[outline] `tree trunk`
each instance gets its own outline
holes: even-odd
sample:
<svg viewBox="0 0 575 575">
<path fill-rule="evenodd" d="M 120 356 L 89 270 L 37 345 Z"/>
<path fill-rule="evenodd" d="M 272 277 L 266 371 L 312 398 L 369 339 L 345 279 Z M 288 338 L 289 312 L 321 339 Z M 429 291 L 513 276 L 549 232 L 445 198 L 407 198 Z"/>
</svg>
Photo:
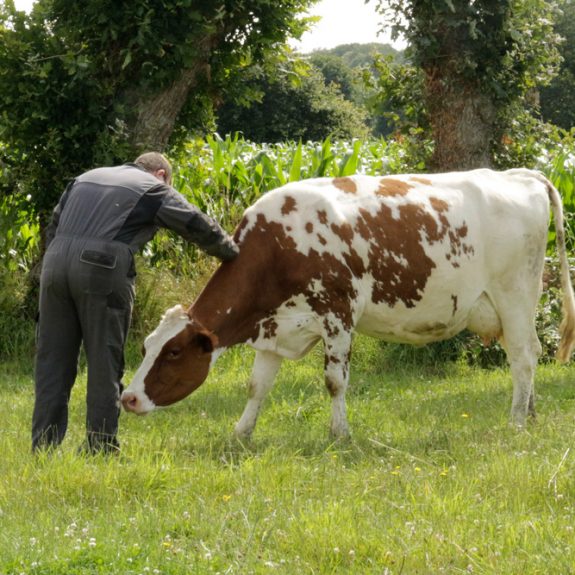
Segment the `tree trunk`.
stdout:
<svg viewBox="0 0 575 575">
<path fill-rule="evenodd" d="M 496 108 L 493 101 L 476 86 L 449 78 L 444 73 L 434 74 L 427 71 L 426 84 L 427 101 L 435 144 L 431 165 L 432 170 L 440 172 L 472 169 L 482 167 L 490 167 L 491 162 L 490 150 L 495 131 Z"/>
<path fill-rule="evenodd" d="M 170 137 L 173 131 L 177 117 L 185 103 L 191 90 L 196 84 L 201 70 L 194 68 L 184 70 L 180 76 L 172 85 L 160 92 L 138 101 L 137 108 L 137 120 L 132 132 L 132 143 L 135 149 L 142 151 L 147 150 L 161 151 L 166 148 Z"/>
<path fill-rule="evenodd" d="M 198 48 L 196 64 L 191 68 L 184 68 L 180 75 L 170 86 L 159 92 L 148 95 L 135 94 L 137 115 L 137 119 L 132 132 L 132 144 L 136 150 L 143 151 L 151 150 L 156 151 L 163 151 L 167 146 L 178 116 L 187 101 L 191 91 L 201 80 L 205 79 L 210 83 L 210 56 L 218 41 L 218 35 L 209 35 L 198 41 Z"/>
</svg>

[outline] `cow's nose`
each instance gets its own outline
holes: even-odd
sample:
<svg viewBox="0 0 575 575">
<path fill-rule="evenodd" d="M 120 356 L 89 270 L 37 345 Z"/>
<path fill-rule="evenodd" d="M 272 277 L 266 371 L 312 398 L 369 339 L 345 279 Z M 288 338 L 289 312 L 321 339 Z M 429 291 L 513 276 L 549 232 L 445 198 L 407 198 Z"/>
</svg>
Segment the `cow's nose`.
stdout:
<svg viewBox="0 0 575 575">
<path fill-rule="evenodd" d="M 139 401 L 135 393 L 127 391 L 123 391 L 121 398 L 121 402 L 125 410 L 131 412 L 136 412 L 138 409 L 138 405 Z"/>
</svg>

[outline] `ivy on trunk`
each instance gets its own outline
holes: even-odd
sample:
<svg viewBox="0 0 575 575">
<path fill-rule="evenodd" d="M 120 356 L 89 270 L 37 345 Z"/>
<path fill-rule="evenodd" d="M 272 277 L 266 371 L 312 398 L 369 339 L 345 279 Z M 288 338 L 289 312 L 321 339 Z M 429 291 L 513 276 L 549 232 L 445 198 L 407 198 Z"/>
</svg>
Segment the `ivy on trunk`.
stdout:
<svg viewBox="0 0 575 575">
<path fill-rule="evenodd" d="M 407 53 L 412 63 L 423 72 L 424 99 L 435 146 L 431 168 L 438 171 L 467 169 L 492 165 L 492 147 L 504 133 L 510 110 L 517 105 L 529 90 L 549 80 L 555 71 L 559 60 L 557 49 L 558 38 L 552 27 L 558 4 L 551 0 L 376 0 L 377 7 L 391 27 L 394 36 L 403 35 L 409 42 Z"/>
</svg>

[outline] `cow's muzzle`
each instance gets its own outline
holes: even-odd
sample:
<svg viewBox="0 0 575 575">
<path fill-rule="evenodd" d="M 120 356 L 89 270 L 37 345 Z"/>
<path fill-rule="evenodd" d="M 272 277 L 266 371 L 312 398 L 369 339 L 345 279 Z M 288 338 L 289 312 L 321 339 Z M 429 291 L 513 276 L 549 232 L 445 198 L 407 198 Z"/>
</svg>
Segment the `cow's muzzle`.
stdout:
<svg viewBox="0 0 575 575">
<path fill-rule="evenodd" d="M 124 391 L 121 396 L 121 402 L 123 407 L 127 412 L 131 412 L 140 415 L 144 415 L 151 410 L 146 408 L 145 404 L 138 397 L 136 393 L 129 391 Z"/>
</svg>

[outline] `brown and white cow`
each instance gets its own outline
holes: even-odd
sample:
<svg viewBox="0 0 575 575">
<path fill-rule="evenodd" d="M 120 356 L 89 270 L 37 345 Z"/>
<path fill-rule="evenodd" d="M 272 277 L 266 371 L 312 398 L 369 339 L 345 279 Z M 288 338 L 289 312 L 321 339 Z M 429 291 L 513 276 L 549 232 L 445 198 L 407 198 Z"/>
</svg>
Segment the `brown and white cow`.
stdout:
<svg viewBox="0 0 575 575">
<path fill-rule="evenodd" d="M 513 380 L 512 419 L 521 426 L 533 408 L 533 378 L 541 347 L 535 331 L 535 315 L 540 295 L 551 203 L 554 212 L 563 296 L 563 318 L 558 360 L 568 361 L 575 343 L 575 303 L 565 248 L 562 206 L 558 191 L 539 173 L 523 169 L 497 172 L 486 169 L 459 173 L 373 177 L 322 178 L 290 183 L 265 195 L 246 211 L 235 235 L 241 254 L 232 262 L 222 263 L 188 311 L 180 305 L 168 310 L 156 330 L 145 339 L 145 358 L 122 397 L 124 409 L 140 415 L 182 399 L 202 384 L 218 355 L 235 344 L 247 343 L 257 350 L 249 387 L 249 398 L 235 434 L 248 437 L 254 429 L 260 405 L 271 387 L 283 358 L 300 359 L 321 339 L 325 349 L 325 382 L 332 399 L 331 433 L 337 437 L 349 434 L 345 400 L 354 330 L 393 342 L 423 344 L 448 338 L 467 328 L 486 339 L 499 338 L 507 353 Z"/>
</svg>

